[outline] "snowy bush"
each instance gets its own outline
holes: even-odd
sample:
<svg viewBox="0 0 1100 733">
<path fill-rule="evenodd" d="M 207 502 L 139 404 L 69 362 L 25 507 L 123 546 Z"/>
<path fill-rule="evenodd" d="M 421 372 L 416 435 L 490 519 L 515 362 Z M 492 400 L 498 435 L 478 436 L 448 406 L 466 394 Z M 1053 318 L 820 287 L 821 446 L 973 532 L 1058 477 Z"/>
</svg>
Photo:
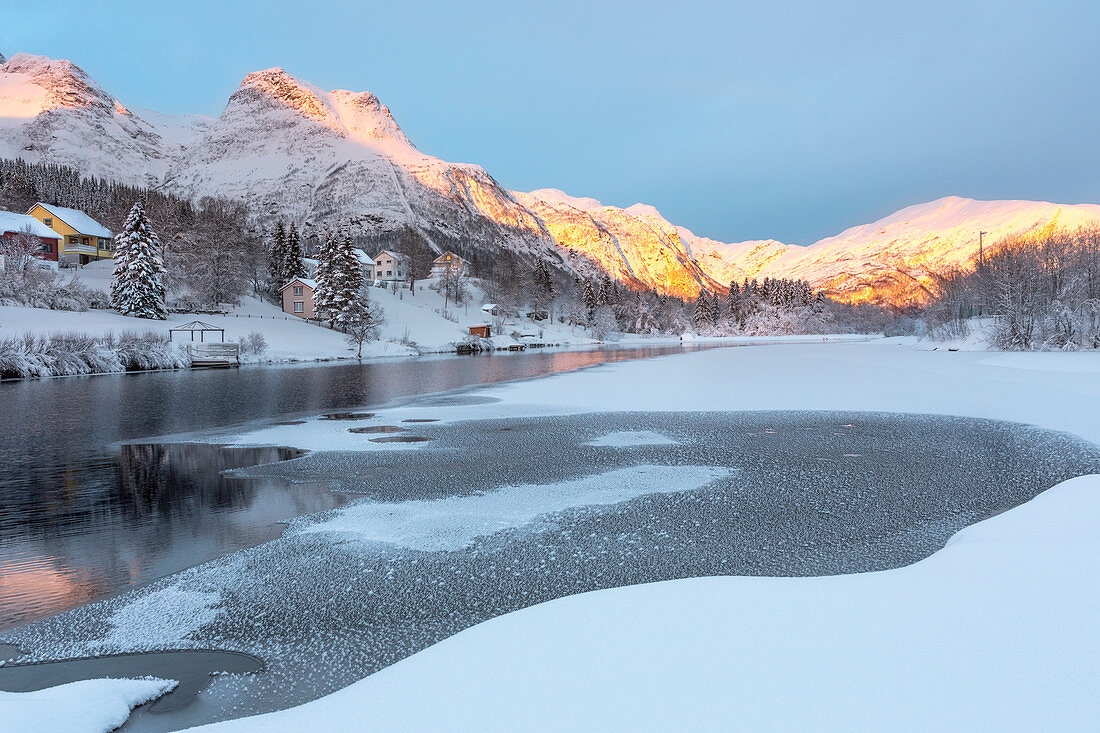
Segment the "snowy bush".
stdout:
<svg viewBox="0 0 1100 733">
<path fill-rule="evenodd" d="M 21 306 L 54 310 L 84 311 L 91 307 L 100 307 L 106 300 L 106 296 L 100 292 L 91 290 L 76 278 L 66 278 L 53 271 L 30 269 L 23 273 L 13 272 L 0 273 L 0 304 Z"/>
<path fill-rule="evenodd" d="M 247 336 L 243 336 L 238 339 L 241 356 L 254 355 L 259 356 L 266 352 L 268 347 L 265 337 L 260 331 L 252 331 Z"/>
<path fill-rule="evenodd" d="M 94 335 L 79 333 L 62 333 L 42 335 L 27 334 L 20 336 L 0 338 L 0 378 L 17 378 L 123 372 L 136 370 L 186 368 L 191 360 L 162 334 L 125 332 L 116 336 L 112 334 Z"/>
</svg>

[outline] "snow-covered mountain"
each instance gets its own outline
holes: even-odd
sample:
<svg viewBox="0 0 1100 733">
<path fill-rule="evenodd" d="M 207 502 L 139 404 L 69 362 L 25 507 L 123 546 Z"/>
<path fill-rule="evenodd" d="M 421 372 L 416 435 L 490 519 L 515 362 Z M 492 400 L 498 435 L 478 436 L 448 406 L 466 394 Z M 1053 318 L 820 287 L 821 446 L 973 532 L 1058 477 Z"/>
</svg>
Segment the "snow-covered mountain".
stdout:
<svg viewBox="0 0 1100 733">
<path fill-rule="evenodd" d="M 804 248 L 770 240 L 724 243 L 700 237 L 667 221 L 653 206 L 613 207 L 548 188 L 527 193 L 506 191 L 479 165 L 450 163 L 417 150 L 386 107 L 371 92 L 324 91 L 277 68 L 248 74 L 216 120 L 200 116 L 179 117 L 124 106 L 70 61 L 18 54 L 0 64 L 0 156 L 67 165 L 94 176 L 167 189 L 191 197 L 214 195 L 245 199 L 260 217 L 294 218 L 304 230 L 329 227 L 372 236 L 410 227 L 437 249 L 451 247 L 488 262 L 496 250 L 507 249 L 528 260 L 542 256 L 583 277 L 606 274 L 623 282 L 648 286 L 667 294 L 694 297 L 703 289 L 720 290 L 736 278 L 799 277 L 841 299 L 909 304 L 923 300 L 932 273 L 968 263 L 976 256 L 978 231 L 987 231 L 990 243 L 1005 235 L 1100 221 L 1100 206 L 1017 201 L 982 202 L 952 197 L 912 207 Z"/>
<path fill-rule="evenodd" d="M 80 170 L 87 175 L 144 185 L 155 185 L 161 180 L 170 162 L 205 129 L 211 120 L 200 116 L 178 118 L 154 113 L 145 116 L 126 108 L 72 62 L 19 53 L 0 65 L 0 156 L 66 165 Z"/>
<path fill-rule="evenodd" d="M 908 207 L 878 221 L 850 229 L 806 247 L 782 244 L 773 240 L 726 244 L 684 235 L 697 262 L 708 275 L 724 283 L 745 278 L 782 277 L 804 279 L 833 296 L 849 302 L 882 302 L 901 306 L 919 303 L 926 299 L 935 274 L 971 265 L 978 257 L 980 231 L 987 247 L 1009 235 L 1021 235 L 1100 224 L 1100 205 L 1088 204 L 1069 205 L 1027 201 L 982 201 L 952 196 Z"/>
</svg>

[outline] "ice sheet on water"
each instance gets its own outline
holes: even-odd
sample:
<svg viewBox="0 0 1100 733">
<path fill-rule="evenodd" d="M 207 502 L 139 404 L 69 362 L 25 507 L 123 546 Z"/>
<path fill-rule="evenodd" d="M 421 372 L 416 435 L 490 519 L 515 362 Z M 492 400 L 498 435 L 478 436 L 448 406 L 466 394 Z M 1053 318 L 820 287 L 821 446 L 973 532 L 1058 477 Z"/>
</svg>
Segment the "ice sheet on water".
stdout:
<svg viewBox="0 0 1100 733">
<path fill-rule="evenodd" d="M 622 447 L 668 445 L 678 445 L 677 441 L 672 440 L 666 436 L 654 431 L 621 431 L 609 433 L 587 443 L 586 445 L 597 447 Z"/>
<path fill-rule="evenodd" d="M 428 552 L 460 550 L 480 537 L 529 524 L 540 516 L 573 508 L 615 504 L 648 494 L 681 492 L 701 488 L 715 480 L 730 475 L 733 469 L 723 467 L 642 465 L 619 469 L 555 484 L 530 484 L 504 487 L 498 490 L 474 495 L 423 501 L 357 503 L 333 512 L 326 521 L 293 526 L 292 533 L 334 532 L 354 534 L 367 541 L 385 543 Z"/>
</svg>

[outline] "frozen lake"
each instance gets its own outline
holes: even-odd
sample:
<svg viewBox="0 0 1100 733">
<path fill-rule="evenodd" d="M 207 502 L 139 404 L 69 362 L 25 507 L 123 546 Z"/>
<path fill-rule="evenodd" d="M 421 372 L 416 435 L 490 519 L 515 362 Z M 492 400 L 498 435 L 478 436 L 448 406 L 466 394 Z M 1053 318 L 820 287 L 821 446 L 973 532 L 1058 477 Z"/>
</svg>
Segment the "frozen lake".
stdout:
<svg viewBox="0 0 1100 733">
<path fill-rule="evenodd" d="M 172 730 L 196 723 L 287 707 L 331 692 L 480 621 L 550 599 L 601 588 L 703 575 L 811 576 L 888 569 L 914 562 L 937 550 L 955 530 L 1020 503 L 1066 478 L 1100 470 L 1100 449 L 1075 437 L 1010 423 L 968 418 L 852 412 L 725 412 L 721 413 L 613 413 L 446 423 L 402 423 L 398 434 L 431 438 L 412 451 L 322 452 L 234 473 L 258 482 L 292 482 L 301 489 L 331 484 L 349 501 L 336 511 L 294 522 L 281 537 L 108 600 L 10 631 L 6 636 L 36 660 L 158 648 L 228 648 L 260 656 L 267 669 L 258 675 L 218 677 L 199 697 L 199 703 L 168 713 L 136 712 L 126 730 Z M 421 397 L 424 406 L 462 404 L 460 397 Z M 368 442 L 379 433 L 355 434 Z"/>
<path fill-rule="evenodd" d="M 220 475 L 225 468 L 283 459 L 292 453 L 275 450 L 218 451 L 210 446 L 117 446 L 118 442 L 268 418 L 387 402 L 403 396 L 562 372 L 600 363 L 682 351 L 679 346 L 610 348 L 373 362 L 157 373 L 0 383 L 0 413 L 4 418 L 0 465 L 0 631 L 123 591 L 194 565 L 279 536 L 281 520 L 338 506 L 344 499 L 320 487 L 289 487 L 283 482 L 233 480 Z"/>
</svg>

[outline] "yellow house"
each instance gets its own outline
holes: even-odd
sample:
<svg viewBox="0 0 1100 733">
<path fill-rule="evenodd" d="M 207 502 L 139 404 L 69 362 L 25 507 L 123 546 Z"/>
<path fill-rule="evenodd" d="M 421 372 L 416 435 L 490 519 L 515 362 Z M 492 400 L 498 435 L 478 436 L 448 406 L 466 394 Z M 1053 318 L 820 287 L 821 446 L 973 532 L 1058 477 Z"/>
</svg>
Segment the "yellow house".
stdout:
<svg viewBox="0 0 1100 733">
<path fill-rule="evenodd" d="M 114 259 L 113 233 L 82 211 L 38 202 L 27 213 L 59 234 L 62 240 L 62 248 L 58 254 L 78 255 L 81 265 L 93 260 Z"/>
</svg>

